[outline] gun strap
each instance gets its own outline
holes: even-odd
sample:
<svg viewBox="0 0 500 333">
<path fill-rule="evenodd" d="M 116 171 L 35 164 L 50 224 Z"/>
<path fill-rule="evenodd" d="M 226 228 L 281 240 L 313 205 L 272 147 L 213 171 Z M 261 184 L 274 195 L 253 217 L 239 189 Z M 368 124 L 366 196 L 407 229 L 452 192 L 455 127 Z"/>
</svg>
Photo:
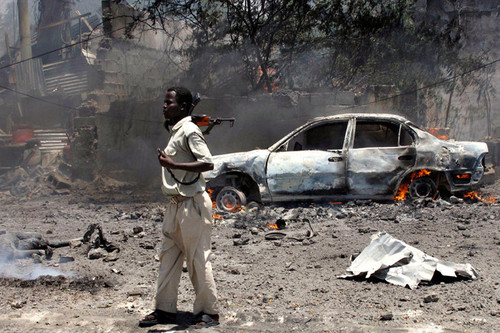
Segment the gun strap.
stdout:
<svg viewBox="0 0 500 333">
<path fill-rule="evenodd" d="M 201 175 L 201 173 L 198 173 L 197 177 L 193 180 L 188 182 L 185 182 L 178 180 L 170 169 L 166 168 L 169 173 L 176 182 L 182 185 L 191 185 L 197 182 L 199 179 Z M 189 144 L 188 137 L 186 137 L 186 145 L 189 151 L 193 157 L 195 161 L 197 160 L 196 156 L 194 154 L 191 149 Z"/>
</svg>

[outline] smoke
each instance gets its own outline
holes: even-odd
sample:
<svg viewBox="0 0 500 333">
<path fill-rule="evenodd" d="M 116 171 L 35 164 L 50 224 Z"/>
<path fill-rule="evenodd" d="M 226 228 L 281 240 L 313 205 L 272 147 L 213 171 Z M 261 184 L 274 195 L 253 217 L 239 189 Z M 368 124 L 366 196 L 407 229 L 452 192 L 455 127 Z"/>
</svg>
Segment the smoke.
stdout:
<svg viewBox="0 0 500 333">
<path fill-rule="evenodd" d="M 71 277 L 75 277 L 75 274 L 62 272 L 54 268 L 42 266 L 41 264 L 35 264 L 32 262 L 28 263 L 26 262 L 32 260 L 19 260 L 15 261 L 9 260 L 4 256 L 0 256 L 0 277 L 5 278 L 10 278 L 26 280 L 33 280 L 37 279 L 42 276 L 51 276 L 53 277 L 58 276 Z"/>
</svg>

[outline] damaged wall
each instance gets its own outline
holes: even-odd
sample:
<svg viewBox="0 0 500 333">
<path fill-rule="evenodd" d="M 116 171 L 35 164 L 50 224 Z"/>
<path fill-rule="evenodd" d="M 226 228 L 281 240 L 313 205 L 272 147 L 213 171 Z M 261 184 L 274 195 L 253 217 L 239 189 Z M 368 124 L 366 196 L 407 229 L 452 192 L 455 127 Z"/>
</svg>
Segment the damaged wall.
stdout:
<svg viewBox="0 0 500 333">
<path fill-rule="evenodd" d="M 89 154 L 95 154 L 97 168 L 99 173 L 107 174 L 119 179 L 128 180 L 132 179 L 142 182 L 147 181 L 149 169 L 155 166 L 157 137 L 163 130 L 161 117 L 151 118 L 150 114 L 155 110 L 161 116 L 161 108 L 166 82 L 173 82 L 183 68 L 171 65 L 173 51 L 182 46 L 181 34 L 176 35 L 175 41 L 169 40 L 165 34 L 156 34 L 146 26 L 137 25 L 133 31 L 127 31 L 126 27 L 133 16 L 139 14 L 126 4 L 103 0 L 103 24 L 106 37 L 100 41 L 89 77 L 93 90 L 89 92 L 80 107 L 80 119 L 74 123 L 77 135 L 80 131 L 87 132 L 90 125 L 94 130 L 96 143 L 95 152 L 91 146 L 88 152 L 83 151 L 75 152 L 82 155 L 82 160 Z M 88 171 L 83 164 L 77 163 L 74 167 L 74 176 L 79 178 Z"/>
</svg>

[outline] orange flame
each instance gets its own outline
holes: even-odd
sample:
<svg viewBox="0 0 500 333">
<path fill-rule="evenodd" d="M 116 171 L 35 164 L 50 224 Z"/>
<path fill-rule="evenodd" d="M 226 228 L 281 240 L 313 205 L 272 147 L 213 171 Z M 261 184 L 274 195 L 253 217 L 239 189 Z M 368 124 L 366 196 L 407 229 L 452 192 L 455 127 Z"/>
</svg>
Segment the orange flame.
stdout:
<svg viewBox="0 0 500 333">
<path fill-rule="evenodd" d="M 215 199 L 214 201 L 212 194 L 213 196 L 213 191 L 212 189 L 208 189 L 206 190 L 209 196 L 212 200 L 212 208 L 215 208 L 216 206 L 216 204 Z"/>
<path fill-rule="evenodd" d="M 396 194 L 394 198 L 394 202 L 405 200 L 406 200 L 407 193 L 409 192 L 409 186 L 412 181 L 417 178 L 419 178 L 430 175 L 431 171 L 425 169 L 421 169 L 423 170 L 416 171 L 411 174 L 408 182 L 405 182 L 401 183 Z"/>
<path fill-rule="evenodd" d="M 468 198 L 474 200 L 483 201 L 481 202 L 491 203 L 496 202 L 496 199 L 492 198 L 494 197 L 490 195 L 491 196 L 487 199 L 483 198 L 477 191 L 472 191 L 465 194 L 464 193 L 464 198 Z"/>
<path fill-rule="evenodd" d="M 273 90 L 281 88 L 274 82 L 274 77 L 276 74 L 276 70 L 272 68 L 267 68 L 266 72 L 268 76 L 271 80 L 271 90 L 269 91 L 268 87 L 265 84 L 264 89 L 269 92 L 275 91 Z M 258 77 L 259 81 L 260 79 L 263 75 L 263 71 L 262 68 L 259 68 L 259 73 Z"/>
<path fill-rule="evenodd" d="M 268 225 L 270 228 L 278 230 L 279 228 L 277 224 L 268 224 Z"/>
<path fill-rule="evenodd" d="M 406 200 L 406 196 L 409 191 L 409 183 L 402 183 L 398 189 L 398 191 L 394 198 L 394 202 Z"/>
<path fill-rule="evenodd" d="M 229 199 L 228 198 L 224 198 L 224 203 L 225 207 L 226 207 L 232 210 L 235 209 L 236 206 L 233 206 L 233 205 Z"/>
<path fill-rule="evenodd" d="M 430 128 L 428 131 L 429 133 L 442 140 L 449 140 L 449 136 L 446 132 L 446 129 L 438 128 Z"/>
<path fill-rule="evenodd" d="M 471 177 L 471 175 L 469 174 L 464 174 L 460 175 L 456 175 L 456 178 L 459 179 L 466 179 Z"/>
<path fill-rule="evenodd" d="M 222 220 L 224 219 L 222 215 L 219 215 L 215 213 L 213 215 L 213 219 L 216 220 Z"/>
</svg>

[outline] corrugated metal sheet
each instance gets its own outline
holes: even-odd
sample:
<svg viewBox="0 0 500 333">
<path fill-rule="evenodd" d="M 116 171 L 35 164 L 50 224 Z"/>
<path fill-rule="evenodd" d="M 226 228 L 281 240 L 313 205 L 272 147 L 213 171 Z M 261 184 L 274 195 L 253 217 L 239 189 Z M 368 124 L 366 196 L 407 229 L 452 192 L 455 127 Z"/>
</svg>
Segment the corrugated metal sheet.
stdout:
<svg viewBox="0 0 500 333">
<path fill-rule="evenodd" d="M 50 64 L 44 65 L 43 69 L 45 76 L 46 88 L 48 94 L 60 93 L 69 94 L 77 94 L 88 91 L 88 73 L 89 66 L 84 59 L 78 57 Z"/>
<path fill-rule="evenodd" d="M 54 152 L 63 151 L 66 144 L 68 144 L 68 138 L 65 132 L 58 130 L 34 130 L 33 138 L 38 140 L 40 143 L 40 152 Z"/>
<path fill-rule="evenodd" d="M 41 59 L 37 58 L 34 58 L 15 65 L 13 66 L 15 73 L 16 77 L 16 81 L 17 91 L 22 93 L 27 94 L 38 96 L 44 96 L 46 92 L 46 86 L 43 72 Z"/>
</svg>

